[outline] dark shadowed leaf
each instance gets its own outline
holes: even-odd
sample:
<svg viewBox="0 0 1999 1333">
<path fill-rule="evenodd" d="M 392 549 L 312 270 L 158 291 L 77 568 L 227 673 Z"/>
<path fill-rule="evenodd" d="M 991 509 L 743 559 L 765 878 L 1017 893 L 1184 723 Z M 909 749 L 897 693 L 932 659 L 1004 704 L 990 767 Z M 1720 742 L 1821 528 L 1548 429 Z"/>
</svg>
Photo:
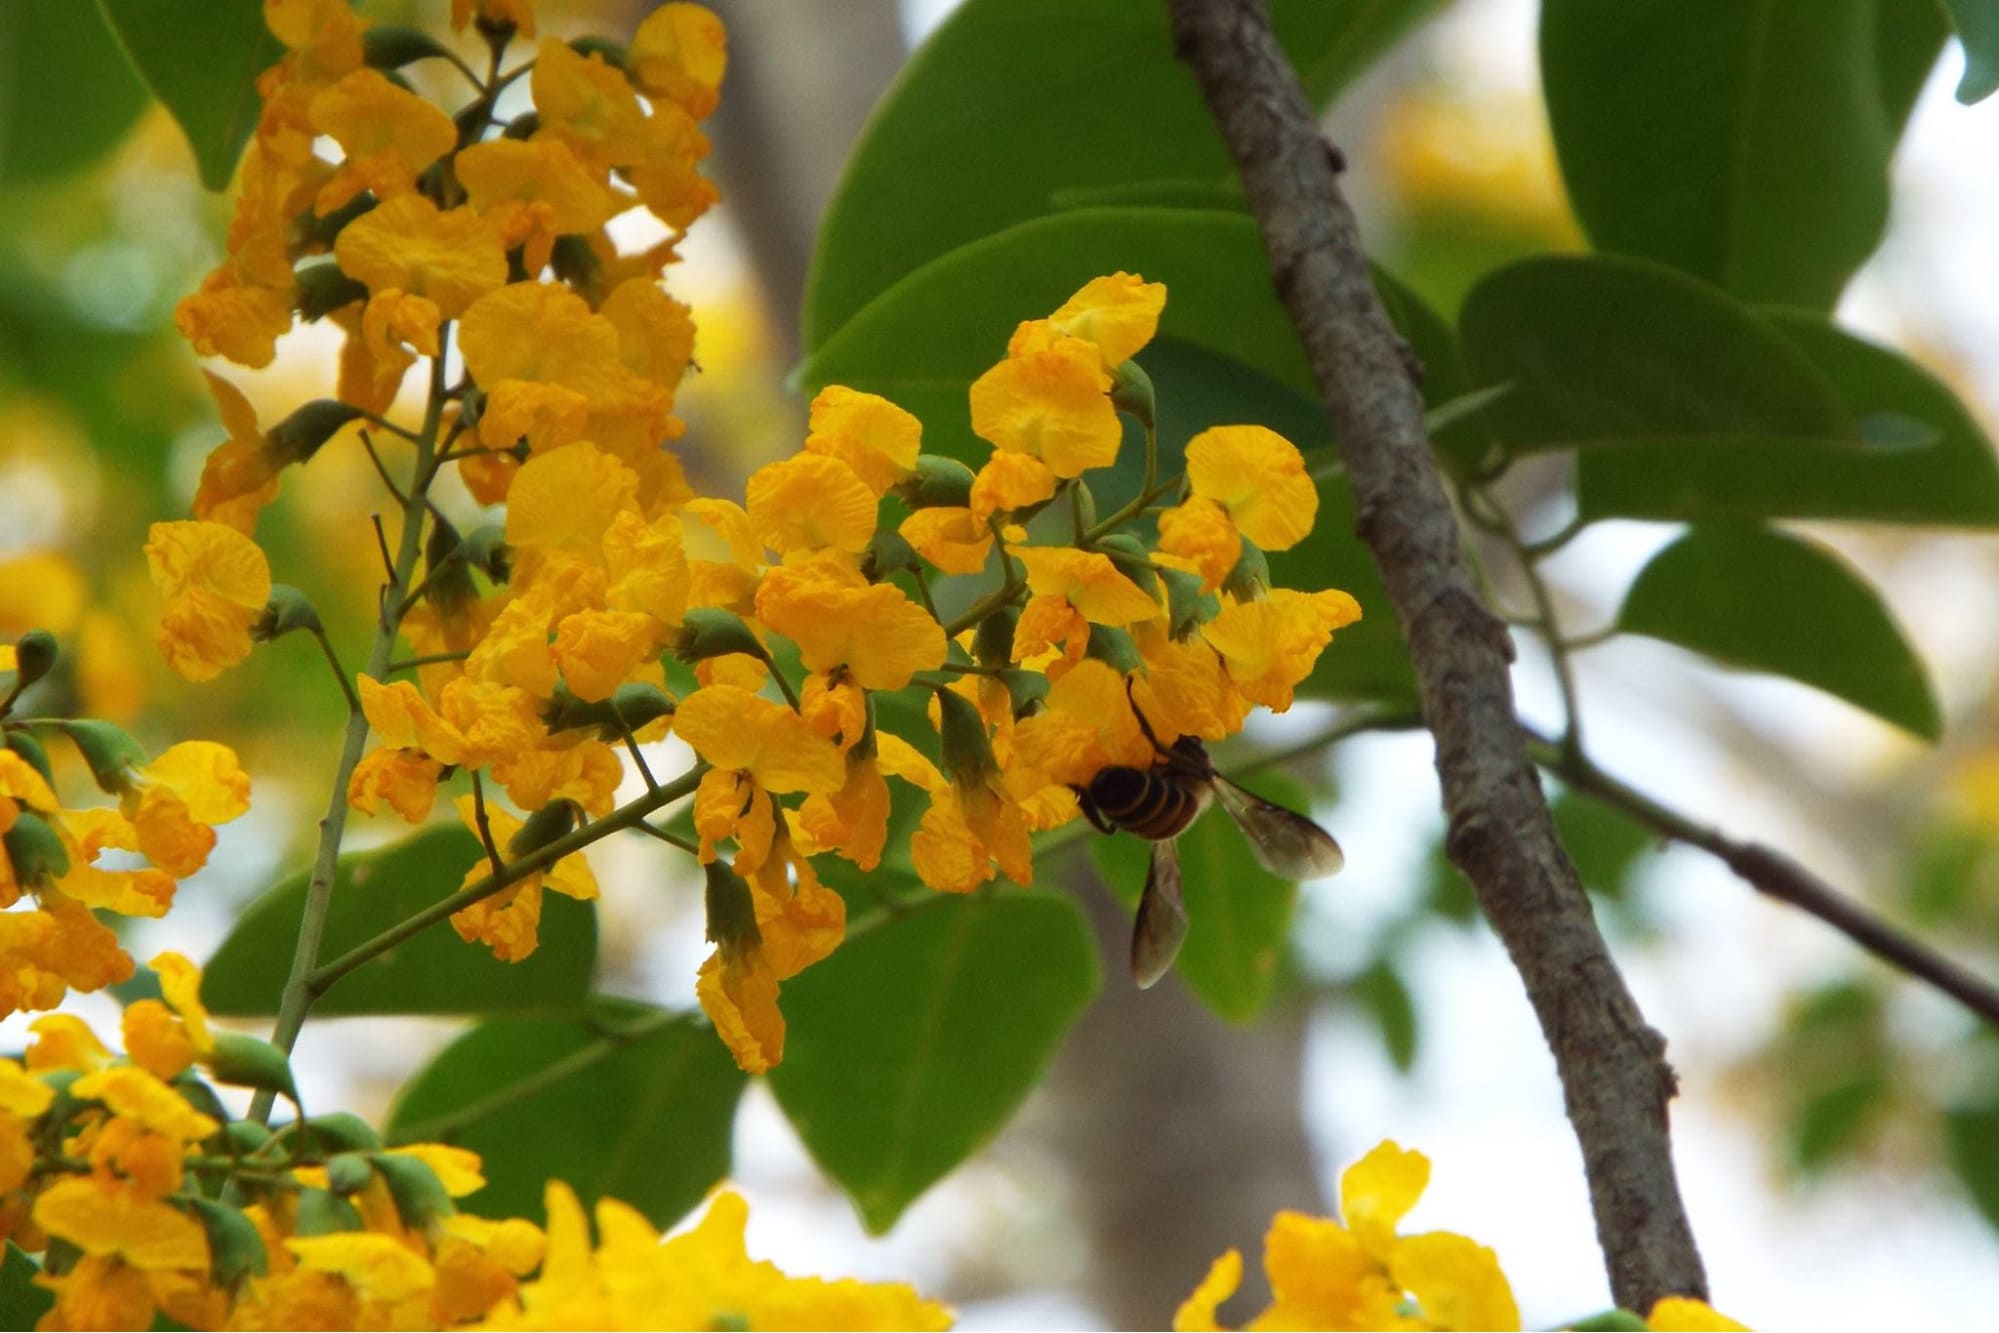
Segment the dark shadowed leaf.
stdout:
<svg viewBox="0 0 1999 1333">
<path fill-rule="evenodd" d="M 1882 73 L 1876 54 L 1876 0 L 1544 0 L 1541 12 L 1541 62 L 1550 120 L 1570 199 L 1597 247 L 1666 262 L 1747 298 L 1829 310 L 1850 275 L 1878 244 L 1886 221 L 1894 130 L 1883 107 Z"/>
<path fill-rule="evenodd" d="M 856 149 L 822 223 L 806 295 L 805 346 L 816 350 L 867 304 L 909 272 L 957 247 L 1105 188 L 1153 182 L 1227 182 L 1234 174 L 1192 79 L 1173 55 L 1165 7 L 1125 0 L 969 0 L 941 25 L 899 75 Z M 1436 0 L 1279 0 L 1272 6 L 1278 34 L 1314 99 L 1325 100 L 1416 19 L 1438 7 Z"/>
<path fill-rule="evenodd" d="M 1944 1118 L 1951 1165 L 1980 1212 L 1991 1226 L 1999 1229 L 1999 1103 L 1989 1102 L 1952 1109 Z"/>
<path fill-rule="evenodd" d="M 99 0 L 131 59 L 149 87 L 174 116 L 193 148 L 204 184 L 211 190 L 226 189 L 241 151 L 256 124 L 261 109 L 254 80 L 285 53 L 265 26 L 261 0 L 203 0 L 197 5 L 170 0 Z"/>
<path fill-rule="evenodd" d="M 1039 892 L 936 898 L 870 929 L 857 929 L 834 955 L 784 984 L 788 1031 L 783 1062 L 769 1074 L 770 1087 L 814 1158 L 851 1198 L 870 1232 L 884 1233 L 918 1196 L 995 1136 L 1039 1079 L 1060 1040 L 1101 983 L 1094 942 L 1079 910 L 1066 898 Z"/>
<path fill-rule="evenodd" d="M 567 1019 L 495 1019 L 479 1024 L 452 1043 L 402 1089 L 386 1128 L 392 1142 L 445 1141 L 480 1153 L 488 1184 L 467 1202 L 481 1216 L 542 1218 L 544 1185 L 559 1178 L 574 1187 L 587 1208 L 599 1197 L 612 1196 L 638 1208 L 663 1229 L 689 1211 L 728 1172 L 734 1111 L 746 1080 L 713 1030 L 697 1019 L 628 1001 L 598 998 L 583 1017 Z"/>
<path fill-rule="evenodd" d="M 0 184 L 23 185 L 54 179 L 94 163 L 126 134 L 146 106 L 146 91 L 133 74 L 103 18 L 92 5 L 74 0 L 8 0 L 0 6 Z"/>
<path fill-rule="evenodd" d="M 537 951 L 518 964 L 497 962 L 486 947 L 461 941 L 447 922 L 435 925 L 349 974 L 316 1003 L 315 1015 L 523 1013 L 571 1010 L 586 998 L 597 954 L 594 906 L 546 892 Z M 457 890 L 466 872 L 484 856 L 475 837 L 461 829 L 441 826 L 383 849 L 341 858 L 320 959 L 330 960 Z M 214 1012 L 235 1016 L 273 1015 L 288 972 L 306 895 L 308 875 L 300 872 L 250 904 L 203 972 L 203 999 Z"/>
<path fill-rule="evenodd" d="M 1955 93 L 1959 101 L 1968 104 L 1978 102 L 1999 89 L 1999 4 L 1992 0 L 1945 0 L 1965 53 L 1965 69 Z"/>
<path fill-rule="evenodd" d="M 31 1329 L 38 1326 L 38 1322 L 53 1306 L 55 1293 L 34 1284 L 33 1279 L 43 1271 L 30 1257 L 10 1240 L 6 1243 L 4 1262 L 0 1262 L 0 1327 L 15 1329 Z"/>
<path fill-rule="evenodd" d="M 1618 629 L 1662 639 L 1734 666 L 1781 675 L 1823 690 L 1927 739 L 1937 739 L 1942 725 L 1928 675 L 1875 590 L 1832 551 L 1803 539 L 1760 527 L 1715 524 L 1697 527 L 1653 558 L 1633 582 L 1618 618 Z"/>
</svg>

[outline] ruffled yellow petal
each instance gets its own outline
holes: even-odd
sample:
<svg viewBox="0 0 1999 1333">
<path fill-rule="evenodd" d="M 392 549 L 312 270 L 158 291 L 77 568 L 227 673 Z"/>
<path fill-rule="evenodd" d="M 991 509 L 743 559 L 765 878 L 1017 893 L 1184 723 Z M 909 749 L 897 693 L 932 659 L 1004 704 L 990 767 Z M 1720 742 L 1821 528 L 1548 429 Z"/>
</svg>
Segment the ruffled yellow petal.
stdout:
<svg viewBox="0 0 1999 1333">
<path fill-rule="evenodd" d="M 271 581 L 268 561 L 259 547 L 241 532 L 220 523 L 193 521 L 153 523 L 145 549 L 152 581 L 167 601 L 155 640 L 171 665 L 188 680 L 204 681 L 249 655 L 252 645 L 249 628 L 259 619 L 270 596 Z"/>
<path fill-rule="evenodd" d="M 1188 442 L 1186 453 L 1187 475 L 1195 495 L 1213 500 L 1225 508 L 1238 529 L 1264 550 L 1287 549 L 1309 534 L 1317 514 L 1318 494 L 1296 446 L 1262 426 L 1223 426 L 1205 430 Z"/>
<path fill-rule="evenodd" d="M 1153 337 L 1167 297 L 1164 283 L 1148 283 L 1134 274 L 1122 272 L 1091 280 L 1049 317 L 1048 323 L 1056 332 L 1091 342 L 1099 349 L 1104 364 L 1111 368 L 1137 354 Z"/>
<path fill-rule="evenodd" d="M 877 497 L 857 472 L 843 460 L 825 454 L 803 453 L 759 469 L 748 480 L 745 506 L 752 529 L 767 548 L 780 553 L 805 552 L 829 548 L 856 554 L 866 550 L 875 530 Z"/>
<path fill-rule="evenodd" d="M 1347 1225 L 1372 1255 L 1385 1258 L 1394 1242 L 1395 1231 L 1403 1216 L 1415 1205 L 1429 1181 L 1430 1163 L 1422 1153 L 1402 1149 L 1391 1141 L 1384 1141 L 1343 1172 L 1340 1185 L 1341 1213 Z"/>
<path fill-rule="evenodd" d="M 1690 1297 L 1666 1297 L 1655 1303 L 1646 1320 L 1647 1328 L 1659 1333 L 1744 1333 L 1748 1327 L 1716 1311 L 1705 1302 Z"/>
<path fill-rule="evenodd" d="M 920 451 L 921 423 L 915 416 L 885 398 L 838 385 L 830 385 L 820 391 L 811 404 L 805 451 L 834 457 L 846 462 L 878 497 L 913 471 Z"/>
<path fill-rule="evenodd" d="M 1217 1320 L 1218 1307 L 1234 1294 L 1241 1282 L 1242 1259 L 1239 1251 L 1231 1249 L 1216 1259 L 1196 1289 L 1176 1310 L 1172 1326 L 1176 1333 L 1218 1333 L 1223 1327 Z"/>
<path fill-rule="evenodd" d="M 912 512 L 899 527 L 899 534 L 928 562 L 944 573 L 965 574 L 981 572 L 987 562 L 993 541 L 989 528 L 967 507 L 929 507 Z"/>
<path fill-rule="evenodd" d="M 969 390 L 973 430 L 997 449 L 1024 453 L 1042 460 L 1057 477 L 1071 477 L 1115 462 L 1123 428 L 1108 396 L 1109 381 L 1096 345 L 1082 339 L 1065 337 L 1020 355 L 1011 355 L 976 380 Z"/>
<path fill-rule="evenodd" d="M 648 96 L 671 100 L 696 119 L 705 119 L 716 107 L 727 61 L 726 32 L 720 18 L 703 5 L 676 1 L 659 7 L 640 25 L 630 45 L 628 64 L 635 82 Z"/>
</svg>

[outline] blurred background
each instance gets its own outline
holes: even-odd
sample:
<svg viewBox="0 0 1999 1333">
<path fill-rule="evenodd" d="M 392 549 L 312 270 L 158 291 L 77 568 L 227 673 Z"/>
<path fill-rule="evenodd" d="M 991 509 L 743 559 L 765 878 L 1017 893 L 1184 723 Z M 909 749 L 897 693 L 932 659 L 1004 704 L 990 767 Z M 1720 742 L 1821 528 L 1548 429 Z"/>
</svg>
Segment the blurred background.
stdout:
<svg viewBox="0 0 1999 1333">
<path fill-rule="evenodd" d="M 965 1327 L 1160 1326 L 1223 1248 L 1255 1255 L 1274 1209 L 1326 1210 L 1340 1168 L 1385 1136 L 1432 1157 L 1433 1186 L 1409 1225 L 1466 1232 L 1498 1250 L 1531 1328 L 1609 1305 L 1575 1151 L 1549 1060 L 1513 973 L 1444 858 L 1425 736 L 1362 737 L 1299 769 L 1350 859 L 1340 880 L 1306 887 L 1285 992 L 1255 1026 L 1229 1027 L 1171 981 L 1140 997 L 1122 981 L 1123 926 L 1088 857 L 1073 853 L 1047 881 L 1073 887 L 1100 922 L 1109 981 L 1029 1107 L 987 1151 L 918 1204 L 886 1239 L 869 1239 L 756 1085 L 737 1123 L 736 1176 L 753 1199 L 751 1250 L 793 1271 L 905 1278 L 958 1305 Z M 0 3 L 0 637 L 46 626 L 78 650 L 62 688 L 78 710 L 132 724 L 150 747 L 197 735 L 234 744 L 256 781 L 254 805 L 165 921 L 135 926 L 131 951 L 210 953 L 241 906 L 304 858 L 345 713 L 310 644 L 286 640 L 199 689 L 170 676 L 150 643 L 154 606 L 140 550 L 148 522 L 182 515 L 220 424 L 170 310 L 218 256 L 228 200 L 202 192 L 180 133 L 147 99 L 81 0 Z M 1642 1008 L 1672 1042 L 1680 1171 L 1719 1307 L 1754 1325 L 1977 1324 L 1999 1300 L 1999 1046 L 1953 1004 L 1901 980 L 1813 921 L 1761 900 L 1703 853 L 1671 849 L 1598 807 L 1561 799 L 1561 821 Z M 1882 588 L 1937 677 L 1948 734 L 1931 749 L 1802 686 L 1719 673 L 1662 644 L 1619 638 L 1578 658 L 1590 747 L 1604 768 L 1696 817 L 1779 847 L 1976 966 L 1999 968 L 1999 548 L 1984 536 L 1814 525 Z M 694 230 L 672 285 L 696 309 L 699 370 L 679 398 L 696 486 L 724 493 L 802 439 L 803 407 L 787 390 L 815 225 L 871 106 L 951 0 L 710 0 L 731 26 L 731 70 L 713 133 L 724 204 Z M 1458 0 L 1404 41 L 1336 105 L 1330 121 L 1374 255 L 1450 317 L 1475 276 L 1514 255 L 1578 246 L 1538 101 L 1532 0 Z M 1999 99 L 1968 109 L 1950 100 L 1962 55 L 1951 45 L 1916 110 L 1899 156 L 1892 232 L 1840 306 L 1842 321 L 1922 359 L 1992 424 L 1999 360 L 1999 262 L 1989 220 L 1999 204 Z M 357 518 L 380 501 L 363 455 L 328 449 L 290 483 L 261 532 L 280 580 L 306 588 L 343 644 L 361 641 L 376 579 L 374 547 Z M 686 1005 L 703 946 L 697 880 L 649 840 L 598 848 L 605 989 Z M 374 1116 L 453 1025 L 354 1020 L 311 1025 L 302 1057 L 312 1098 Z M 1603 523 L 1549 564 L 1568 625 L 1605 623 L 1631 574 L 1675 534 L 1671 525 Z M 332 383 L 334 333 L 303 330 L 265 373 L 227 369 L 268 423 Z M 649 6 L 632 0 L 541 0 L 546 31 L 627 33 Z M 1550 664 L 1525 635 L 1515 682 L 1528 718 L 1559 722 Z M 1510 498 L 1537 531 L 1560 525 L 1561 476 L 1513 477 Z M 1280 747 L 1333 716 L 1319 704 L 1256 727 L 1237 753 Z M 369 0 L 371 17 L 437 26 L 442 5 Z M 85 997 L 83 1012 L 116 1025 L 110 997 Z M 402 832 L 361 820 L 352 846 Z M 1500 597 L 1527 604 L 1494 559 Z"/>
</svg>

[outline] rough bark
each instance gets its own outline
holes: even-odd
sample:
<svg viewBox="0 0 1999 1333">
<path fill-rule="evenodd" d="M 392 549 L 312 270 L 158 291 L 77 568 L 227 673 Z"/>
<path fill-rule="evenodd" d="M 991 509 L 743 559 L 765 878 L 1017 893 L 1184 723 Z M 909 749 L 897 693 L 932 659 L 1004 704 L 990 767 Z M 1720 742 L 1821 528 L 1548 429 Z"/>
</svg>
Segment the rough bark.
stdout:
<svg viewBox="0 0 1999 1333">
<path fill-rule="evenodd" d="M 1310 106 L 1274 37 L 1263 0 L 1169 0 L 1177 51 L 1193 70 L 1236 164 L 1263 234 L 1276 287 L 1299 333 L 1334 424 L 1356 504 L 1358 534 L 1372 551 L 1410 647 L 1425 721 L 1435 737 L 1451 858 L 1472 882 L 1484 912 L 1512 958 L 1553 1053 L 1582 1157 L 1613 1294 L 1622 1306 L 1643 1312 L 1666 1294 L 1706 1295 L 1705 1275 L 1674 1177 L 1666 1111 L 1675 1086 L 1660 1036 L 1646 1024 L 1606 950 L 1575 872 L 1557 838 L 1516 718 L 1510 684 L 1511 643 L 1504 625 L 1481 601 L 1463 564 L 1457 523 L 1432 460 L 1413 363 L 1373 287 L 1353 216 L 1338 187 L 1339 155 L 1317 129 Z"/>
</svg>

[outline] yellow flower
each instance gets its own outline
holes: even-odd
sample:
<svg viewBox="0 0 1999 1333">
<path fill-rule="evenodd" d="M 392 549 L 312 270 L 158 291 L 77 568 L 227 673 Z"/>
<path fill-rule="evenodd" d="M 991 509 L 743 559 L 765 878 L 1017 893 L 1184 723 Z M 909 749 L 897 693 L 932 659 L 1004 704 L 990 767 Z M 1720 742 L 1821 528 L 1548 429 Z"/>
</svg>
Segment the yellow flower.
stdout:
<svg viewBox="0 0 1999 1333">
<path fill-rule="evenodd" d="M 946 658 L 944 631 L 928 612 L 891 583 L 870 584 L 860 575 L 828 561 L 773 569 L 764 578 L 754 601 L 758 620 L 796 643 L 807 670 L 822 674 L 840 669 L 865 690 L 898 690 L 909 684 L 914 672 L 938 668 Z"/>
<path fill-rule="evenodd" d="M 391 809 L 412 824 L 424 822 L 433 807 L 442 770 L 440 762 L 418 749 L 380 746 L 365 755 L 353 772 L 348 789 L 349 804 L 371 815 L 377 813 L 381 802 L 386 801 Z"/>
<path fill-rule="evenodd" d="M 979 573 L 986 563 L 993 543 L 991 531 L 970 508 L 945 506 L 919 509 L 909 515 L 898 528 L 899 534 L 926 560 L 942 572 L 960 574 Z"/>
<path fill-rule="evenodd" d="M 696 120 L 704 119 L 715 110 L 726 65 L 726 32 L 720 18 L 701 4 L 676 2 L 663 5 L 641 23 L 629 47 L 628 64 L 635 82 L 650 98 L 672 100 Z"/>
<path fill-rule="evenodd" d="M 1262 426 L 1216 426 L 1190 439 L 1186 451 L 1187 475 L 1194 495 L 1218 502 L 1243 534 L 1265 550 L 1288 549 L 1310 533 L 1317 511 L 1319 497 L 1298 450 L 1293 444 Z"/>
<path fill-rule="evenodd" d="M 118 1257 L 134 1267 L 147 1270 L 189 1269 L 205 1271 L 209 1261 L 207 1238 L 201 1224 L 192 1217 L 126 1183 L 100 1176 L 67 1176 L 48 1187 L 37 1197 L 32 1212 L 35 1223 L 50 1235 L 67 1240 L 87 1254 Z"/>
<path fill-rule="evenodd" d="M 595 900 L 600 890 L 585 856 L 577 851 L 556 861 L 549 869 L 528 874 L 498 892 L 454 914 L 449 920 L 463 941 L 488 944 L 497 960 L 514 963 L 531 955 L 538 946 L 538 928 L 544 886 L 581 901 Z M 504 855 L 523 822 L 489 801 L 486 813 L 493 841 Z M 454 803 L 465 826 L 476 833 L 478 828 L 475 799 L 468 793 Z M 483 858 L 469 868 L 460 887 L 469 886 L 488 876 L 492 868 Z"/>
<path fill-rule="evenodd" d="M 204 280 L 201 289 L 178 302 L 174 315 L 175 325 L 199 356 L 220 356 L 249 368 L 265 368 L 275 357 L 275 341 L 289 331 L 293 322 L 292 295 L 290 289 L 243 283 L 225 269 L 218 269 Z"/>
<path fill-rule="evenodd" d="M 877 868 L 887 839 L 890 797 L 877 755 L 856 750 L 848 750 L 846 782 L 832 794 L 811 794 L 803 801 L 796 815 L 796 842 L 808 854 L 832 852 L 852 861 L 863 872 Z"/>
<path fill-rule="evenodd" d="M 363 673 L 356 682 L 364 714 L 388 746 L 419 749 L 441 763 L 479 768 L 532 748 L 546 735 L 534 697 L 521 689 L 464 676 L 446 683 L 435 708 L 406 680 L 384 685 Z"/>
<path fill-rule="evenodd" d="M 192 506 L 195 518 L 224 524 L 246 535 L 254 534 L 258 513 L 276 498 L 279 488 L 279 475 L 287 460 L 276 451 L 259 427 L 254 411 L 238 388 L 210 372 L 204 373 L 229 438 L 208 454 Z"/>
<path fill-rule="evenodd" d="M 458 134 L 449 114 L 422 98 L 396 85 L 374 69 L 356 69 L 313 97 L 310 108 L 312 129 L 337 141 L 347 156 L 318 194 L 315 206 L 322 215 L 338 209 L 366 190 L 384 201 L 413 189 L 416 176 L 455 145 Z"/>
<path fill-rule="evenodd" d="M 524 438 L 538 452 L 588 437 L 599 447 L 617 455 L 656 450 L 670 401 L 664 390 L 633 372 L 623 361 L 618 328 L 572 292 L 556 285 L 530 281 L 511 284 L 478 298 L 466 311 L 459 327 L 459 343 L 468 371 L 488 397 L 478 426 L 481 442 L 502 449 Z"/>
<path fill-rule="evenodd" d="M 713 860 L 715 841 L 732 836 L 760 862 L 773 830 L 769 793 L 832 793 L 845 783 L 845 764 L 840 750 L 791 709 L 763 699 L 736 685 L 714 684 L 695 691 L 680 702 L 674 718 L 674 732 L 712 767 L 696 795 L 696 825 L 703 838 L 702 860 Z M 745 822 L 751 820 L 751 837 L 742 836 Z"/>
<path fill-rule="evenodd" d="M 628 368 L 671 393 L 683 377 L 692 359 L 696 331 L 689 307 L 671 297 L 650 277 L 636 277 L 618 284 L 603 301 L 600 312 L 618 332 L 621 357 Z"/>
<path fill-rule="evenodd" d="M 1133 680 L 1133 699 L 1158 734 L 1191 734 L 1205 740 L 1219 740 L 1239 732 L 1251 704 L 1232 684 L 1224 660 L 1203 639 L 1175 640 L 1167 632 L 1163 622 L 1152 622 L 1135 627 L 1134 638 L 1147 669 Z"/>
<path fill-rule="evenodd" d="M 249 810 L 250 783 L 232 750 L 213 741 L 179 742 L 133 773 L 121 800 L 121 811 L 132 824 L 139 852 L 175 878 L 184 878 L 202 867 L 216 840 L 212 826 L 233 820 Z"/>
<path fill-rule="evenodd" d="M 1351 595 L 1335 590 L 1309 594 L 1277 588 L 1266 599 L 1227 606 L 1201 629 L 1201 635 L 1223 658 L 1231 681 L 1245 697 L 1279 713 L 1289 708 L 1295 686 L 1310 674 L 1320 652 L 1330 642 L 1334 630 L 1359 620 L 1361 611 Z"/>
<path fill-rule="evenodd" d="M 838 458 L 847 463 L 878 497 L 913 472 L 920 451 L 921 423 L 915 416 L 883 397 L 831 384 L 820 391 L 811 404 L 805 451 Z"/>
<path fill-rule="evenodd" d="M 29 810 L 47 814 L 58 810 L 58 799 L 38 770 L 20 755 L 11 749 L 0 748 L 0 834 L 12 827 L 24 804 Z"/>
<path fill-rule="evenodd" d="M 154 957 L 149 965 L 159 977 L 163 1000 L 142 999 L 126 1007 L 122 1022 L 127 1052 L 136 1064 L 159 1079 L 170 1080 L 215 1049 L 206 1010 L 199 997 L 200 970 L 183 955 L 166 951 Z"/>
<path fill-rule="evenodd" d="M 786 1024 L 778 1005 L 780 983 L 829 955 L 845 936 L 845 900 L 822 884 L 808 859 L 796 853 L 784 832 L 776 832 L 767 852 L 745 847 L 736 858 L 734 872 L 747 880 L 757 928 L 748 940 L 718 940 L 715 952 L 702 964 L 697 976 L 697 998 L 741 1070 L 753 1074 L 766 1072 L 782 1060 Z"/>
<path fill-rule="evenodd" d="M 1419 1198 L 1428 1180 L 1428 1159 L 1385 1141 L 1343 1173 L 1340 1202 L 1346 1225 L 1293 1212 L 1278 1213 L 1265 1240 L 1265 1266 L 1273 1293 L 1273 1304 L 1243 1327 L 1255 1330 L 1319 1328 L 1441 1330 L 1520 1328 L 1518 1309 L 1492 1251 L 1453 1233 L 1434 1232 L 1408 1238 L 1396 1236 L 1398 1223 Z M 1217 1330 L 1216 1308 L 1235 1291 L 1241 1276 L 1241 1255 L 1232 1250 L 1222 1256 L 1174 1317 L 1175 1330 Z"/>
<path fill-rule="evenodd" d="M 1025 569 L 1029 590 L 1034 594 L 1024 606 L 1016 630 L 1011 655 L 1016 662 L 1031 658 L 1058 644 L 1064 644 L 1070 662 L 1079 661 L 1088 642 L 1090 623 L 1121 627 L 1156 618 L 1162 612 L 1158 602 L 1116 568 L 1107 555 L 1063 547 L 1027 547 L 1011 552 Z"/>
<path fill-rule="evenodd" d="M 523 248 L 523 271 L 537 276 L 548 263 L 557 237 L 592 232 L 625 208 L 628 201 L 614 193 L 602 178 L 588 171 L 564 142 L 549 137 L 526 141 L 499 137 L 464 148 L 454 159 L 454 170 L 466 191 L 470 205 L 498 231 L 505 249 Z"/>
<path fill-rule="evenodd" d="M 1159 550 L 1189 562 L 1202 578 L 1204 590 L 1211 591 L 1220 588 L 1237 565 L 1242 553 L 1241 533 L 1224 508 L 1212 499 L 1196 495 L 1184 504 L 1164 511 L 1158 518 Z"/>
<path fill-rule="evenodd" d="M 1123 272 L 1091 280 L 1049 317 L 1048 324 L 1058 333 L 1089 341 L 1098 347 L 1105 367 L 1113 368 L 1136 354 L 1153 338 L 1166 298 L 1165 284 L 1145 282 L 1142 278 Z"/>
<path fill-rule="evenodd" d="M 170 663 L 185 679 L 206 681 L 250 654 L 250 628 L 261 616 L 270 596 L 271 578 L 265 553 L 239 531 L 220 523 L 195 521 L 153 523 L 145 548 L 152 580 L 166 600 L 156 641 Z"/>
<path fill-rule="evenodd" d="M 1057 483 L 1056 474 L 1040 459 L 1021 452 L 1001 450 L 994 453 L 976 474 L 969 498 L 971 514 L 982 524 L 993 515 L 1021 509 L 1046 501 L 1053 496 Z"/>
<path fill-rule="evenodd" d="M 1745 1333 L 1748 1327 L 1714 1310 L 1704 1301 L 1687 1297 L 1667 1297 L 1656 1302 L 1646 1320 L 1646 1327 L 1659 1333 Z"/>
<path fill-rule="evenodd" d="M 87 1072 L 109 1062 L 111 1055 L 83 1020 L 71 1014 L 51 1014 L 35 1020 L 29 1027 L 36 1037 L 27 1052 L 27 1063 L 30 1070 L 71 1069 Z M 0 1100 L 0 1104 L 21 1113 L 11 1100 Z"/>
<path fill-rule="evenodd" d="M 973 431 L 1000 450 L 1023 453 L 1041 460 L 1057 477 L 1068 478 L 1115 462 L 1123 428 L 1107 394 L 1111 385 L 1096 344 L 1078 337 L 1017 335 L 1007 358 L 982 375 L 969 389 Z"/>
<path fill-rule="evenodd" d="M 431 1264 L 396 1237 L 369 1232 L 339 1232 L 331 1234 L 288 1238 L 283 1244 L 305 1271 L 336 1274 L 348 1283 L 366 1302 L 394 1305 L 428 1293 L 436 1280 Z"/>
<path fill-rule="evenodd" d="M 1041 782 L 1084 787 L 1105 767 L 1149 768 L 1158 755 L 1141 728 L 1127 695 L 1125 678 L 1107 663 L 1084 659 L 1052 684 L 1043 709 L 1014 727 L 1008 765 L 1009 775 L 1018 770 L 1031 770 Z M 1169 744 L 1177 737 L 1158 720 L 1147 718 L 1162 743 Z"/>
<path fill-rule="evenodd" d="M 865 551 L 876 529 L 877 496 L 853 468 L 837 457 L 816 453 L 800 453 L 777 463 L 764 466 L 750 476 L 746 490 L 746 511 L 756 536 L 767 548 L 780 553 L 807 552 L 829 548 L 855 554 Z"/>
</svg>

